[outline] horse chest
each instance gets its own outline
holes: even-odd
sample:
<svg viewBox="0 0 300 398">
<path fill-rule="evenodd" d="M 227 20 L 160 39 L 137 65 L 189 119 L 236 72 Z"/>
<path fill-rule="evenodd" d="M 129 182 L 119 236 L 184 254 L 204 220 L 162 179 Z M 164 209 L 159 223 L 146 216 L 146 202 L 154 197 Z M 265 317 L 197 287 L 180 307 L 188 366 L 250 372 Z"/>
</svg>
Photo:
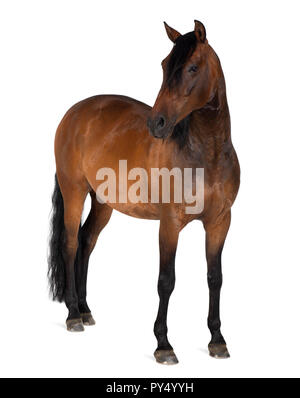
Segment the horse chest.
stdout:
<svg viewBox="0 0 300 398">
<path fill-rule="evenodd" d="M 203 215 L 212 215 L 217 218 L 220 217 L 230 209 L 236 197 L 239 187 L 239 181 L 240 173 L 238 161 L 233 148 L 229 154 L 225 152 L 219 162 L 213 165 L 208 165 L 204 170 L 205 179 L 204 190 L 204 208 Z"/>
</svg>

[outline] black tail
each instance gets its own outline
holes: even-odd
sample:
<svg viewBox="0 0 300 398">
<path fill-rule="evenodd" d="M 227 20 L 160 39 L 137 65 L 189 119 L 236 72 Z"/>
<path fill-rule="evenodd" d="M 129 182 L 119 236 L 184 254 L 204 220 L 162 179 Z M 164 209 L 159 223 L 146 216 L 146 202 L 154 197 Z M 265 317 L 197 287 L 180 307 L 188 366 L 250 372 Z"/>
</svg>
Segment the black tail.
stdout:
<svg viewBox="0 0 300 398">
<path fill-rule="evenodd" d="M 64 229 L 64 206 L 63 199 L 56 175 L 55 176 L 55 186 L 52 198 L 52 215 L 49 248 L 50 249 L 48 259 L 48 274 L 50 289 L 50 293 L 53 299 L 61 302 L 64 300 L 65 286 L 65 276 L 64 247 L 65 236 Z"/>
</svg>

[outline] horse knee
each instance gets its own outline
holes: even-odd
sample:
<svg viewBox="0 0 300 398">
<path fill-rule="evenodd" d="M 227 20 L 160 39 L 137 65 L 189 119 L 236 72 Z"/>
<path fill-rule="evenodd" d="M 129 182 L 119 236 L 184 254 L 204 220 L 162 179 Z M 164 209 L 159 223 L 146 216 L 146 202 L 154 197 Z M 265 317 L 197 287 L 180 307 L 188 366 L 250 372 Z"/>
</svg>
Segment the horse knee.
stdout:
<svg viewBox="0 0 300 398">
<path fill-rule="evenodd" d="M 208 285 L 210 289 L 220 289 L 222 285 L 222 273 L 219 271 L 209 271 L 207 275 L 207 277 Z"/>
<path fill-rule="evenodd" d="M 164 275 L 164 274 L 159 276 L 158 285 L 158 292 L 160 296 L 165 295 L 169 295 L 173 292 L 175 284 L 175 276 L 173 275 Z"/>
</svg>

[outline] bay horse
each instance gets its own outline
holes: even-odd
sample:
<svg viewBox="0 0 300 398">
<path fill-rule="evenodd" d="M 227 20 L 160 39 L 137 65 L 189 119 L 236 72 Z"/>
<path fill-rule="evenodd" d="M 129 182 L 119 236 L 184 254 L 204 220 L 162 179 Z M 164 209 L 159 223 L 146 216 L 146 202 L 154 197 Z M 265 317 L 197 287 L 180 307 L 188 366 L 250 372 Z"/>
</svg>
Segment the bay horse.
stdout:
<svg viewBox="0 0 300 398">
<path fill-rule="evenodd" d="M 230 118 L 226 95 L 225 81 L 219 58 L 207 41 L 205 26 L 196 20 L 193 31 L 183 35 L 165 23 L 167 35 L 174 44 L 170 54 L 162 61 L 163 79 L 155 104 L 151 107 L 134 99 L 118 95 L 99 95 L 84 100 L 74 105 L 64 116 L 57 129 L 55 141 L 56 175 L 52 201 L 53 205 L 48 274 L 52 299 L 65 302 L 68 310 L 66 323 L 68 331 L 84 331 L 84 325 L 95 325 L 94 320 L 86 300 L 86 288 L 89 258 L 95 246 L 98 236 L 110 219 L 113 209 L 134 217 L 160 221 L 159 237 L 160 261 L 158 285 L 159 307 L 154 329 L 158 344 L 154 355 L 158 363 L 173 364 L 179 362 L 167 337 L 167 312 L 169 299 L 175 285 L 175 255 L 180 231 L 193 220 L 201 220 L 205 228 L 206 242 L 207 275 L 209 290 L 208 326 L 211 333 L 211 340 L 208 346 L 210 355 L 216 358 L 227 358 L 229 354 L 220 329 L 221 325 L 219 311 L 220 291 L 222 283 L 221 254 L 231 220 L 231 208 L 239 189 L 240 169 L 236 153 L 231 141 Z M 186 214 L 185 203 L 162 203 L 161 197 L 159 203 L 112 203 L 99 201 L 96 194 L 98 183 L 96 176 L 99 169 L 107 166 L 117 171 L 119 159 L 126 159 L 130 168 L 141 167 L 149 173 L 151 168 L 194 168 L 204 168 L 204 208 L 200 214 Z M 82 226 L 81 220 L 84 203 L 88 193 L 91 197 L 91 211 Z"/>
</svg>

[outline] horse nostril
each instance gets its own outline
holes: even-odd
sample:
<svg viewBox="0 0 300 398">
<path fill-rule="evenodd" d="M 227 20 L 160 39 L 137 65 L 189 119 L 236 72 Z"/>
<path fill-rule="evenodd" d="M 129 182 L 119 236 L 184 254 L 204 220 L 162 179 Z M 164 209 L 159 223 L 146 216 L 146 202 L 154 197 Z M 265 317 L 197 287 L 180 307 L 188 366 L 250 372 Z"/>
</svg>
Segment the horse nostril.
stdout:
<svg viewBox="0 0 300 398">
<path fill-rule="evenodd" d="M 165 118 L 163 116 L 159 116 L 156 120 L 156 128 L 157 130 L 161 130 L 165 125 Z"/>
</svg>

